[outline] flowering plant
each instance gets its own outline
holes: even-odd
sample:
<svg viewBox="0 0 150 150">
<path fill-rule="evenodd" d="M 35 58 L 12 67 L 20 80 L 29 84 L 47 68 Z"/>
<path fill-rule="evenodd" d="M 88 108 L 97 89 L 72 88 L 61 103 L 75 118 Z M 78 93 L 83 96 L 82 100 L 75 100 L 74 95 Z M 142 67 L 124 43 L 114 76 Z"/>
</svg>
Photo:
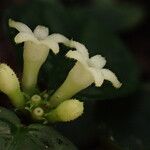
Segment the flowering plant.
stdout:
<svg viewBox="0 0 150 150">
<path fill-rule="evenodd" d="M 52 34 L 48 36 L 49 30 L 48 28 L 40 25 L 37 26 L 33 33 L 28 26 L 20 22 L 17 22 L 9 18 L 9 26 L 18 30 L 20 32 L 15 36 L 14 40 L 16 43 L 20 43 L 24 42 L 23 55 L 24 60 L 23 71 L 21 86 L 17 77 L 13 70 L 5 64 L 0 64 L 0 78 L 1 76 L 0 85 L 0 90 L 6 94 L 10 99 L 13 105 L 18 109 L 24 109 L 29 111 L 31 115 L 34 120 L 39 120 L 45 122 L 55 122 L 60 121 L 67 122 L 75 119 L 82 115 L 84 108 L 83 103 L 76 99 L 71 98 L 77 93 L 91 85 L 93 83 L 95 83 L 95 86 L 100 87 L 104 80 L 108 80 L 112 83 L 115 88 L 120 88 L 121 84 L 116 76 L 113 72 L 108 69 L 103 68 L 106 63 L 106 59 L 100 55 L 96 55 L 90 58 L 89 57 L 88 49 L 82 44 L 78 42 L 71 40 L 60 34 Z M 47 92 L 42 92 L 37 85 L 38 74 L 41 67 L 44 63 L 49 53 L 50 48 L 56 55 L 59 51 L 59 43 L 63 43 L 66 47 L 73 48 L 76 50 L 71 50 L 67 52 L 66 57 L 78 60 L 70 71 L 63 84 L 51 95 Z"/>
</svg>

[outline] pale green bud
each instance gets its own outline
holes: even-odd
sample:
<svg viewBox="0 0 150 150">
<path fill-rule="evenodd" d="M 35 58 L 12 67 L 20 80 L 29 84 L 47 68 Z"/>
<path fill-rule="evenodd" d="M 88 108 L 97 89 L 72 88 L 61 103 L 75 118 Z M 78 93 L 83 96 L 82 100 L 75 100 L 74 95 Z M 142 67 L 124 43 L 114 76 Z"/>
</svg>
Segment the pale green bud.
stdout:
<svg viewBox="0 0 150 150">
<path fill-rule="evenodd" d="M 0 64 L 0 90 L 6 94 L 12 93 L 14 90 L 19 88 L 19 83 L 18 78 L 17 78 L 15 73 L 14 72 L 10 67 L 5 64 Z"/>
<path fill-rule="evenodd" d="M 1 91 L 7 95 L 11 100 L 11 101 L 14 105 L 14 106 L 18 107 L 22 107 L 24 104 L 25 103 L 23 95 L 20 90 L 19 80 L 18 79 L 16 75 L 12 69 L 8 66 L 7 65 L 2 63 L 1 65 L 0 63 L 0 91 Z"/>
<path fill-rule="evenodd" d="M 35 108 L 32 112 L 32 117 L 37 120 L 42 120 L 43 119 L 44 111 L 41 107 L 39 107 Z"/>
<path fill-rule="evenodd" d="M 31 97 L 31 102 L 34 104 L 40 104 L 41 100 L 41 97 L 38 95 L 36 94 Z"/>
<path fill-rule="evenodd" d="M 63 102 L 59 105 L 56 107 L 58 108 L 56 108 L 47 114 L 46 113 L 46 118 L 51 122 L 56 122 L 58 121 L 67 122 L 75 119 L 82 115 L 82 114 L 84 110 L 83 102 L 78 101 L 80 100 L 73 99 L 69 99 L 71 100 L 67 100 Z"/>
</svg>

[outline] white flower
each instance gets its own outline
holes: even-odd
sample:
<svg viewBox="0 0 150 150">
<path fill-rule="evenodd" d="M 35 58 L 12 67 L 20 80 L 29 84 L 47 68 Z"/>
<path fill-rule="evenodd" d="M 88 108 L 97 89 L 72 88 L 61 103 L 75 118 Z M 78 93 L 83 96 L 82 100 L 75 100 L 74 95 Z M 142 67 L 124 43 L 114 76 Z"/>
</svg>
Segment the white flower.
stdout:
<svg viewBox="0 0 150 150">
<path fill-rule="evenodd" d="M 84 45 L 78 42 L 74 41 L 70 41 L 70 43 L 68 46 L 77 49 L 73 51 L 71 50 L 65 55 L 69 58 L 72 58 L 78 61 L 76 63 L 69 73 L 66 79 L 62 85 L 60 87 L 52 96 L 50 99 L 50 105 L 51 107 L 55 107 L 60 103 L 65 100 L 70 98 L 77 93 L 82 90 L 86 88 L 92 84 L 93 83 L 95 83 L 95 86 L 100 87 L 103 83 L 104 80 L 106 80 L 110 81 L 113 85 L 114 87 L 119 88 L 121 85 L 116 76 L 113 72 L 108 69 L 102 68 L 105 66 L 106 62 L 105 58 L 100 55 L 96 55 L 90 58 L 89 59 L 89 55 L 88 51 Z"/>
<path fill-rule="evenodd" d="M 63 102 L 50 112 L 49 113 L 45 115 L 47 119 L 51 122 L 56 122 L 58 121 L 67 122 L 75 119 L 82 115 L 83 111 L 84 111 L 83 102 L 78 101 L 80 100 L 73 99 L 69 99 L 71 100 L 67 100 Z"/>
<path fill-rule="evenodd" d="M 24 105 L 25 103 L 23 95 L 20 89 L 19 81 L 16 75 L 12 69 L 8 66 L 7 65 L 2 63 L 1 65 L 0 63 L 0 91 L 1 91 L 7 95 L 10 99 L 14 106 L 19 107 L 25 106 Z"/>
<path fill-rule="evenodd" d="M 23 54 L 24 60 L 23 79 L 22 78 L 23 86 L 24 90 L 30 92 L 34 89 L 37 83 L 38 74 L 40 69 L 42 65 L 45 61 L 48 55 L 50 48 L 56 55 L 59 51 L 59 43 L 68 43 L 69 40 L 67 38 L 60 34 L 54 34 L 48 35 L 49 33 L 49 29 L 46 27 L 39 25 L 35 28 L 33 32 L 32 31 L 28 26 L 20 22 L 17 22 L 11 19 L 9 19 L 9 26 L 17 29 L 19 32 L 15 37 L 15 39 L 14 39 L 16 43 L 20 43 L 24 42 L 24 50 Z"/>
<path fill-rule="evenodd" d="M 72 47 L 76 49 L 75 51 L 70 50 L 66 55 L 68 58 L 72 58 L 78 61 L 74 67 L 75 69 L 75 66 L 79 65 L 82 69 L 86 70 L 85 75 L 86 73 L 91 75 L 93 79 L 92 79 L 95 84 L 95 86 L 100 87 L 103 83 L 104 80 L 106 80 L 110 81 L 113 85 L 114 87 L 119 88 L 120 88 L 121 84 L 118 80 L 116 76 L 113 72 L 108 69 L 102 68 L 104 67 L 106 63 L 106 59 L 100 55 L 96 55 L 90 58 L 89 59 L 89 55 L 88 51 L 84 45 L 80 43 L 75 41 L 71 41 L 70 43 L 70 47 Z M 81 73 L 80 75 L 82 75 Z"/>
<path fill-rule="evenodd" d="M 43 45 L 44 46 L 52 50 L 56 55 L 59 51 L 59 47 L 58 43 L 67 43 L 68 41 L 68 39 L 64 36 L 60 34 L 55 33 L 55 34 L 48 35 L 49 33 L 49 29 L 46 27 L 39 25 L 35 28 L 33 32 L 32 31 L 28 26 L 20 22 L 17 22 L 11 19 L 9 19 L 9 26 L 15 28 L 20 32 L 16 35 L 15 40 L 16 43 L 20 43 L 28 41 L 32 42 L 38 45 L 39 46 Z M 37 56 L 39 54 L 38 49 L 36 52 Z M 36 55 L 35 56 L 36 58 Z"/>
</svg>

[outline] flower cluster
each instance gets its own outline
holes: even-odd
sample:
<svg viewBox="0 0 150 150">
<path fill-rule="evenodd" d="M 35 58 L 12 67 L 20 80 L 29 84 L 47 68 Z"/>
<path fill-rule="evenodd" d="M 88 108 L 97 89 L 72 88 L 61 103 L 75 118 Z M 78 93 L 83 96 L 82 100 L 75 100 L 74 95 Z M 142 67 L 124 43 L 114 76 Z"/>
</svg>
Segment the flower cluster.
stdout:
<svg viewBox="0 0 150 150">
<path fill-rule="evenodd" d="M 108 69 L 105 69 L 106 59 L 100 55 L 96 55 L 92 57 L 89 57 L 88 49 L 82 44 L 78 42 L 69 39 L 62 35 L 57 33 L 49 35 L 49 28 L 39 25 L 35 28 L 33 32 L 28 26 L 20 22 L 17 22 L 9 18 L 9 26 L 18 30 L 19 32 L 14 39 L 15 43 L 20 43 L 24 42 L 23 55 L 24 62 L 23 67 L 23 73 L 22 77 L 21 88 L 17 77 L 13 70 L 5 64 L 0 64 L 0 90 L 8 95 L 13 105 L 19 109 L 22 108 L 26 109 L 31 112 L 32 117 L 37 120 L 45 120 L 50 122 L 54 122 L 61 121 L 65 122 L 73 120 L 79 117 L 83 113 L 84 109 L 83 103 L 75 99 L 71 99 L 75 94 L 88 87 L 93 83 L 95 83 L 95 86 L 99 87 L 103 84 L 104 80 L 110 81 L 115 88 L 120 88 L 121 84 L 114 73 Z M 76 50 L 69 50 L 66 55 L 66 57 L 76 60 L 75 64 L 68 74 L 64 82 L 51 96 L 44 92 L 37 92 L 37 84 L 38 74 L 41 67 L 46 60 L 51 49 L 54 54 L 56 54 L 59 52 L 59 42 L 72 49 Z"/>
</svg>

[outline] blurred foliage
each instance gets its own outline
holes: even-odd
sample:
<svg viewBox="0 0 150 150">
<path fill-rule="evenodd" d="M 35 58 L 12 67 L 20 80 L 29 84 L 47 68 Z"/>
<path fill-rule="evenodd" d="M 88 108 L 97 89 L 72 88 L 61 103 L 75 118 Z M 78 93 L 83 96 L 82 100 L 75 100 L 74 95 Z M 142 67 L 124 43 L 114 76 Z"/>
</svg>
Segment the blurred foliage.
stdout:
<svg viewBox="0 0 150 150">
<path fill-rule="evenodd" d="M 12 112 L 11 111 L 4 108 L 0 107 L 0 149 L 3 150 L 27 150 L 25 149 L 32 150 L 45 150 L 43 149 L 49 150 L 53 149 L 54 150 L 77 150 L 75 146 L 67 139 L 60 134 L 51 127 L 39 124 L 33 124 L 26 127 L 21 124 L 20 121 L 16 115 Z"/>
<path fill-rule="evenodd" d="M 95 88 L 94 85 L 79 93 L 76 97 L 80 97 L 84 100 L 88 99 L 99 100 L 122 97 L 131 93 L 136 89 L 139 84 L 139 74 L 138 67 L 134 58 L 122 41 L 119 36 L 119 32 L 133 28 L 136 24 L 142 20 L 144 10 L 134 5 L 119 3 L 113 0 L 94 0 L 84 6 L 76 5 L 66 5 L 58 0 L 32 0 L 22 5 L 14 6 L 4 11 L 2 15 L 5 25 L 3 25 L 3 29 L 12 41 L 17 32 L 7 27 L 8 17 L 23 22 L 33 29 L 39 24 L 49 27 L 51 33 L 60 33 L 70 38 L 83 43 L 89 49 L 90 55 L 100 54 L 108 59 L 106 67 L 115 72 L 118 77 L 123 84 L 122 88 L 117 90 L 108 83 L 106 81 L 101 88 Z M 127 150 L 131 149 L 136 150 L 143 150 L 143 144 L 145 144 L 145 148 L 149 149 L 148 144 L 149 140 L 148 136 L 149 120 L 148 110 L 148 96 L 142 99 L 142 96 L 136 95 L 132 97 L 125 98 L 121 101 L 117 99 L 109 101 L 87 101 L 85 107 L 85 112 L 82 117 L 75 121 L 67 124 L 56 124 L 57 129 L 59 130 L 73 141 L 82 149 L 94 149 L 115 150 L 122 149 L 115 143 L 119 143 Z M 9 119 L 9 113 L 8 115 L 5 110 L 5 114 L 0 113 L 0 129 L 4 127 L 7 130 L 0 130 L 0 146 L 6 142 L 9 146 L 8 140 L 4 140 L 7 136 L 6 131 L 10 130 L 10 126 L 15 136 L 15 140 L 19 139 L 16 146 L 22 146 L 22 141 L 26 140 L 25 144 L 32 145 L 32 148 L 38 150 L 44 144 L 40 142 L 48 138 L 51 139 L 53 135 L 56 139 L 59 135 L 54 130 L 54 136 L 52 133 L 53 129 L 40 125 L 33 125 L 24 128 L 20 126 L 20 122 L 14 114 Z M 54 90 L 58 88 L 64 80 L 69 71 L 75 62 L 64 57 L 68 49 L 61 45 L 61 50 L 59 54 L 55 56 L 51 51 L 50 54 L 40 73 L 39 84 L 46 89 Z M 22 45 L 17 46 L 14 44 L 20 59 L 18 65 L 22 66 Z M 32 140 L 29 133 L 33 133 L 34 137 L 39 137 L 43 140 L 40 141 L 36 138 Z M 55 139 L 53 144 L 57 145 Z M 139 146 L 139 140 L 142 144 Z M 138 111 L 133 112 L 136 108 Z M 110 139 L 114 137 L 114 141 Z M 68 145 L 72 147 L 72 143 Z"/>
<path fill-rule="evenodd" d="M 64 5 L 58 0 L 33 0 L 21 6 L 14 6 L 4 12 L 4 19 L 7 24 L 8 18 L 12 18 L 19 21 L 23 22 L 28 25 L 33 29 L 36 25 L 41 24 L 49 27 L 51 33 L 57 32 L 63 34 L 68 37 L 81 42 L 86 45 L 89 50 L 90 56 L 92 56 L 96 54 L 100 54 L 106 58 L 108 63 L 107 63 L 106 67 L 111 69 L 118 77 L 123 84 L 123 86 L 118 90 L 114 89 L 111 85 L 107 85 L 107 81 L 101 88 L 97 88 L 93 86 L 85 90 L 77 95 L 80 97 L 87 97 L 87 99 L 105 99 L 117 97 L 125 95 L 130 93 L 134 91 L 138 84 L 138 67 L 132 55 L 127 48 L 119 38 L 117 31 L 126 30 L 135 25 L 142 19 L 143 13 L 142 9 L 138 7 L 126 4 L 117 3 L 112 0 L 97 0 L 93 1 L 90 5 L 80 6 L 74 6 L 68 7 Z M 67 74 L 73 65 L 75 63 L 70 60 L 64 58 L 65 53 L 67 48 L 62 47 L 64 48 L 57 56 L 53 56 L 51 52 L 49 57 L 42 69 L 40 77 L 40 83 L 45 86 L 48 86 L 49 89 L 54 90 L 58 88 L 65 79 Z M 11 38 L 13 39 L 15 35 L 11 31 Z M 9 30 L 5 29 L 7 35 Z M 22 53 L 22 49 L 18 52 Z"/>
</svg>

